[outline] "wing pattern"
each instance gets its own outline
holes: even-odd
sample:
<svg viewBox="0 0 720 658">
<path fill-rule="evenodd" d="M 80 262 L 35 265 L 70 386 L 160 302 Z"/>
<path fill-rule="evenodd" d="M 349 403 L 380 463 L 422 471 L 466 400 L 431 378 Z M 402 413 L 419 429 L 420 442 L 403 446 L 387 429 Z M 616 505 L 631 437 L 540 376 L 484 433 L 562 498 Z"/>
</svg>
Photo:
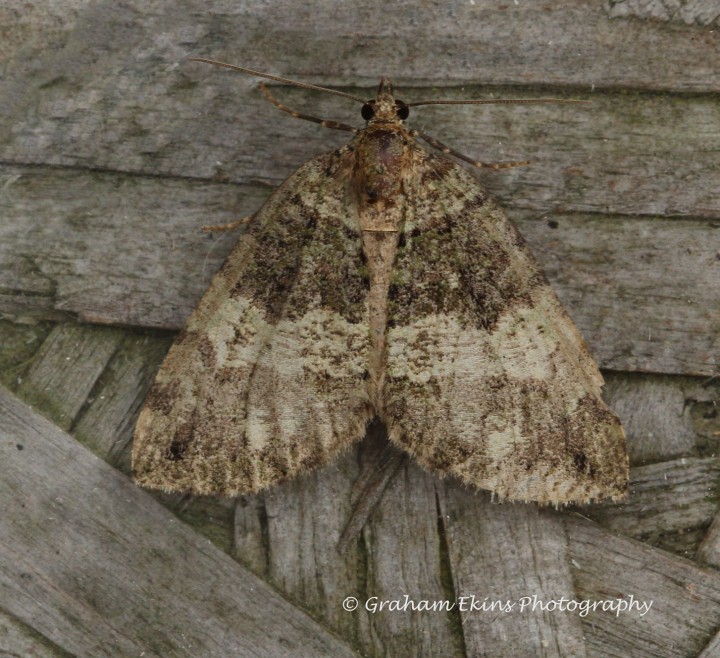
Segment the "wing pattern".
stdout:
<svg viewBox="0 0 720 658">
<path fill-rule="evenodd" d="M 579 332 L 537 266 L 520 233 L 468 172 L 445 158 L 425 154 L 408 201 L 413 204 L 396 259 L 389 295 L 388 352 L 383 414 L 392 439 L 425 466 L 442 475 L 456 475 L 469 484 L 493 491 L 501 498 L 557 503 L 624 496 L 628 470 L 623 427 L 601 399 L 603 380 Z"/>
<path fill-rule="evenodd" d="M 150 488 L 231 495 L 257 490 L 324 463 L 364 435 L 366 422 L 372 417 L 366 387 L 369 341 L 367 296 L 369 279 L 363 268 L 361 241 L 349 207 L 345 159 L 337 154 L 326 154 L 304 164 L 264 205 L 225 262 L 167 356 L 139 418 L 133 450 L 133 467 L 136 481 Z"/>
</svg>

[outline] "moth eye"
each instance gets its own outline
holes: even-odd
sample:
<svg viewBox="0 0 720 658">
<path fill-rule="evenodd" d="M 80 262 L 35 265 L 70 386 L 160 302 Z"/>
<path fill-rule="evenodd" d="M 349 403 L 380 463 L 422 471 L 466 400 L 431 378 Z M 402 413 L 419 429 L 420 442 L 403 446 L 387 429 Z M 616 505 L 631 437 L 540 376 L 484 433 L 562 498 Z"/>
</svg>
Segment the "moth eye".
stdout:
<svg viewBox="0 0 720 658">
<path fill-rule="evenodd" d="M 368 102 L 363 105 L 361 112 L 362 119 L 369 120 L 374 116 L 375 112 L 373 105 L 373 102 Z"/>
<path fill-rule="evenodd" d="M 405 102 L 399 100 L 396 100 L 396 114 L 399 119 L 404 120 L 408 118 L 409 114 L 409 108 Z"/>
</svg>

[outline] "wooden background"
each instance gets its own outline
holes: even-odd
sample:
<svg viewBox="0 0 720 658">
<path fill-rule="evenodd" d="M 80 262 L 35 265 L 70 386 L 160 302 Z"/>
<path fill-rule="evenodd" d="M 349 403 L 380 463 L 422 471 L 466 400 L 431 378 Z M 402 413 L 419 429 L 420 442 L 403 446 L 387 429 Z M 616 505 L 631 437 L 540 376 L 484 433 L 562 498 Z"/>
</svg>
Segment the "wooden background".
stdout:
<svg viewBox="0 0 720 658">
<path fill-rule="evenodd" d="M 5 0 L 0 5 L 0 380 L 0 654 L 30 656 L 467 656 L 680 657 L 720 655 L 720 572 L 718 365 L 720 338 L 720 9 L 715 1 L 582 1 L 351 2 L 70 0 L 49 4 Z M 327 468 L 257 496 L 228 501 L 147 494 L 128 479 L 130 439 L 136 414 L 167 348 L 237 236 L 199 231 L 253 212 L 276 186 L 307 158 L 345 142 L 348 135 L 290 118 L 266 103 L 252 78 L 184 61 L 187 56 L 207 56 L 372 97 L 380 75 L 390 76 L 402 99 L 555 96 L 592 99 L 592 106 L 429 107 L 416 109 L 410 123 L 472 157 L 491 161 L 531 159 L 532 167 L 478 174 L 520 225 L 607 376 L 606 398 L 627 427 L 632 464 L 631 495 L 627 503 L 557 511 L 529 505 L 493 504 L 487 496 L 435 478 L 409 463 L 398 472 L 356 543 L 344 557 L 334 549 L 351 510 L 350 495 L 366 445 Z M 486 612 L 368 611 L 364 601 L 404 599 L 419 602 L 475 595 L 478 600 L 634 599 L 654 602 L 649 613 Z M 274 89 L 284 102 L 297 109 L 361 125 L 358 106 L 298 89 Z M 351 595 L 361 604 L 349 613 L 341 604 Z"/>
</svg>

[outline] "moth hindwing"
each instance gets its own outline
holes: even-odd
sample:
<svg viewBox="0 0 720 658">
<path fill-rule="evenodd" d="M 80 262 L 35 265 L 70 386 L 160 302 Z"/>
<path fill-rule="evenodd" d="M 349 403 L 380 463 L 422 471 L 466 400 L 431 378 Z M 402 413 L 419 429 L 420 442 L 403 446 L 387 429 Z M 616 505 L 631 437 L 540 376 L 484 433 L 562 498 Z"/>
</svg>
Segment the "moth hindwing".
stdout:
<svg viewBox="0 0 720 658">
<path fill-rule="evenodd" d="M 619 421 L 601 400 L 602 377 L 579 333 L 546 280 L 516 228 L 463 165 L 418 146 L 418 135 L 447 151 L 438 141 L 405 128 L 409 105 L 395 99 L 389 82 L 383 79 L 375 99 L 362 105 L 366 124 L 345 148 L 313 158 L 297 170 L 255 215 L 168 354 L 138 420 L 133 449 L 133 472 L 140 485 L 171 491 L 232 495 L 256 491 L 328 462 L 362 438 L 369 420 L 377 417 L 386 425 L 390 440 L 429 470 L 493 492 L 501 498 L 559 504 L 625 496 L 628 472 L 625 438 Z M 316 119 L 328 127 L 352 130 L 348 125 Z"/>
</svg>

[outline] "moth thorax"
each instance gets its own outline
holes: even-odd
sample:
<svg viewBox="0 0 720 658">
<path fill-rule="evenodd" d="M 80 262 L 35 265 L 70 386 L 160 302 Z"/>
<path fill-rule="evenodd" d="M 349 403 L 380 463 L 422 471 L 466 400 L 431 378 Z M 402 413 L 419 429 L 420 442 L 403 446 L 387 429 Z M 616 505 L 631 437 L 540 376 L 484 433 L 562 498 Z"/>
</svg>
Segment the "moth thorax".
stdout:
<svg viewBox="0 0 720 658">
<path fill-rule="evenodd" d="M 407 139 L 403 129 L 393 129 L 388 127 L 367 129 L 363 135 L 358 150 L 358 156 L 360 190 L 364 202 L 372 204 L 382 200 L 387 201 L 393 200 L 401 190 L 402 179 L 407 166 L 408 154 Z"/>
</svg>

